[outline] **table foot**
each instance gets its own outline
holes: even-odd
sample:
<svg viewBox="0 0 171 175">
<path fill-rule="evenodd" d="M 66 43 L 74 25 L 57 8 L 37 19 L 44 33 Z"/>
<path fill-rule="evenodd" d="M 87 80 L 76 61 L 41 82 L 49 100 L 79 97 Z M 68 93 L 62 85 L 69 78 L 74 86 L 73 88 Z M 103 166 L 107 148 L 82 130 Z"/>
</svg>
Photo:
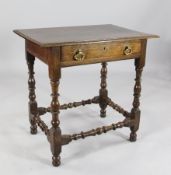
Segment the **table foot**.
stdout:
<svg viewBox="0 0 171 175">
<path fill-rule="evenodd" d="M 54 155 L 52 158 L 52 162 L 53 166 L 57 167 L 61 164 L 60 157 L 60 156 L 55 157 Z"/>
<path fill-rule="evenodd" d="M 105 118 L 106 116 L 106 110 L 101 109 L 100 112 L 100 116 L 101 118 Z"/>
<path fill-rule="evenodd" d="M 53 166 L 59 166 L 60 164 L 60 155 L 62 146 L 62 142 L 61 131 L 59 127 L 56 128 L 52 127 L 49 131 L 49 132 L 47 136 L 48 140 L 50 144 L 52 155 L 52 162 Z"/>
<path fill-rule="evenodd" d="M 37 134 L 37 126 L 35 127 L 36 126 L 31 126 L 30 129 L 30 133 L 33 135 Z"/>
<path fill-rule="evenodd" d="M 137 134 L 135 132 L 131 132 L 129 140 L 131 141 L 129 142 L 135 142 L 137 139 Z"/>
</svg>

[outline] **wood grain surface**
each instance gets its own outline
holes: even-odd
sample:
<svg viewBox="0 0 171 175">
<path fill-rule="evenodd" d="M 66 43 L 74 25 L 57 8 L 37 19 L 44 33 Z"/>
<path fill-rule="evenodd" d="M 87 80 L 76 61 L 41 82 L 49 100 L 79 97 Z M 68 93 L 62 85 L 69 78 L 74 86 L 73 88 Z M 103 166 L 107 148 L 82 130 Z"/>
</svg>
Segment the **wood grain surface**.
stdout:
<svg viewBox="0 0 171 175">
<path fill-rule="evenodd" d="M 86 43 L 99 42 L 103 42 L 116 40 L 145 39 L 158 37 L 155 35 L 147 34 L 135 31 L 121 27 L 109 24 L 105 24 L 107 25 L 98 25 L 86 26 L 66 27 L 42 28 L 38 29 L 32 29 L 14 30 L 14 32 L 20 36 L 41 46 L 42 47 L 51 47 L 65 45 L 72 45 L 76 43 Z"/>
</svg>

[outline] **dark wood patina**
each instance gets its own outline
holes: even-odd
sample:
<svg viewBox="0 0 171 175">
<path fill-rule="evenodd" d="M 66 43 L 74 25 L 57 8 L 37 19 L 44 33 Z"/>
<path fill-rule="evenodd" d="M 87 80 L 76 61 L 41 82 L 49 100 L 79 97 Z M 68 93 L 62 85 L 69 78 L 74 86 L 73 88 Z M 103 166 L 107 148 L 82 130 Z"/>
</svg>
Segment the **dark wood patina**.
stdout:
<svg viewBox="0 0 171 175">
<path fill-rule="evenodd" d="M 130 141 L 136 141 L 137 136 L 136 133 L 139 127 L 140 117 L 140 110 L 141 76 L 143 68 L 145 64 L 146 43 L 148 38 L 155 38 L 159 36 L 142 33 L 113 25 L 97 25 L 93 26 L 65 27 L 38 29 L 33 29 L 15 30 L 14 32 L 25 39 L 26 51 L 26 57 L 29 73 L 29 78 L 28 82 L 29 90 L 29 118 L 31 126 L 31 134 L 37 134 L 37 125 L 45 134 L 50 144 L 52 155 L 52 162 L 54 166 L 60 166 L 60 155 L 62 146 L 67 144 L 74 140 L 83 139 L 89 136 L 99 135 L 118 128 L 129 127 L 131 131 L 130 137 Z M 99 95 L 91 99 L 60 105 L 58 98 L 59 94 L 58 90 L 61 76 L 61 69 L 64 67 L 89 64 L 93 64 L 96 63 L 102 63 L 101 76 L 101 81 Z M 106 109 L 108 105 L 125 117 L 123 121 L 106 126 L 104 126 L 94 129 L 76 134 L 62 134 L 60 127 L 59 114 L 61 110 L 65 110 L 71 108 L 88 105 L 92 103 L 100 105 L 100 117 L 106 117 Z M 108 97 L 107 84 L 107 61 L 127 60 L 128 59 L 134 59 L 135 61 L 136 76 L 135 80 L 134 93 L 133 106 L 130 112 L 125 110 Z M 35 89 L 34 66 L 35 57 L 39 59 L 43 62 L 48 65 L 50 83 L 52 94 L 51 92 L 52 99 L 49 107 L 39 107 L 36 101 Z M 46 123 L 39 117 L 47 112 L 51 113 L 52 117 L 51 126 L 49 129 Z"/>
</svg>

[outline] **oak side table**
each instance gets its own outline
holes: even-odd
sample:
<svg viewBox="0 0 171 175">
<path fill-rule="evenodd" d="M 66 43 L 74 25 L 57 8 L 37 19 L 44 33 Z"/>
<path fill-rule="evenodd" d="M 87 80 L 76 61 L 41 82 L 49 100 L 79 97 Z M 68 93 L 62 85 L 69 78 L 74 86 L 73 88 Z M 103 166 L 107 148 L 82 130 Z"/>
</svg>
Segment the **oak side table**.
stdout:
<svg viewBox="0 0 171 175">
<path fill-rule="evenodd" d="M 159 36 L 147 34 L 108 24 L 106 25 L 80 26 L 76 27 L 60 27 L 54 28 L 32 29 L 14 30 L 14 32 L 25 39 L 25 45 L 26 57 L 29 73 L 29 78 L 28 82 L 29 90 L 29 119 L 31 126 L 31 134 L 37 134 L 37 125 L 44 132 L 51 146 L 52 158 L 52 162 L 54 166 L 60 166 L 60 155 L 62 146 L 67 144 L 74 140 L 83 139 L 86 137 L 91 136 L 99 135 L 118 128 L 129 127 L 131 131 L 130 136 L 130 141 L 136 141 L 136 133 L 139 127 L 140 115 L 140 111 L 139 106 L 140 106 L 141 78 L 142 71 L 145 64 L 146 44 L 148 38 L 155 38 Z M 62 68 L 79 65 L 93 64 L 96 63 L 102 63 L 101 74 L 101 81 L 99 95 L 91 99 L 60 105 L 58 98 L 59 94 L 58 91 Z M 65 134 L 61 133 L 59 116 L 60 110 L 76 107 L 83 105 L 92 104 L 92 103 L 100 105 L 100 117 L 106 117 L 106 107 L 109 106 L 121 114 L 126 118 L 123 121 L 106 126 L 104 126 L 94 129 L 76 134 Z M 125 60 L 134 58 L 135 62 L 136 77 L 135 80 L 134 93 L 133 106 L 130 112 L 127 111 L 111 100 L 108 96 L 107 85 L 106 81 L 107 77 L 107 62 L 112 61 Z M 39 107 L 36 100 L 35 89 L 34 66 L 35 57 L 39 59 L 48 66 L 51 89 L 52 89 L 52 100 L 49 108 Z M 50 129 L 40 117 L 40 116 L 48 112 L 52 114 L 51 127 Z"/>
</svg>

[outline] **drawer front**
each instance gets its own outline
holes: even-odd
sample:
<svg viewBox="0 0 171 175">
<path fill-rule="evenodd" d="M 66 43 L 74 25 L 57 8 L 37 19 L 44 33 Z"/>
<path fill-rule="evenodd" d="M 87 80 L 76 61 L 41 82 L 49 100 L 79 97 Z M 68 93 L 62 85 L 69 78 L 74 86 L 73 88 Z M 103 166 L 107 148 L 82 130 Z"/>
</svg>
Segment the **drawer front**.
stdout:
<svg viewBox="0 0 171 175">
<path fill-rule="evenodd" d="M 64 66 L 66 61 L 67 63 L 68 61 L 68 65 L 82 64 L 86 64 L 95 62 L 108 61 L 118 59 L 127 59 L 137 57 L 135 56 L 140 55 L 141 49 L 141 40 L 132 40 L 130 41 L 123 41 L 102 43 L 84 44 L 67 46 L 63 46 L 61 50 L 61 61 L 64 62 Z"/>
</svg>

